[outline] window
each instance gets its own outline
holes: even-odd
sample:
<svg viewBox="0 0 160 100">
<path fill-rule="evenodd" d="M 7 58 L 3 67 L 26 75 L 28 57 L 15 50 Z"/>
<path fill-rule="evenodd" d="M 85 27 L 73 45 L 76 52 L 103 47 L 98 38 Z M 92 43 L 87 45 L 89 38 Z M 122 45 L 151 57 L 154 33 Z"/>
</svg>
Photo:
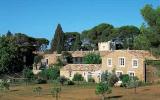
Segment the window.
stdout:
<svg viewBox="0 0 160 100">
<path fill-rule="evenodd" d="M 117 77 L 121 76 L 123 73 L 123 71 L 116 71 L 116 73 Z"/>
<path fill-rule="evenodd" d="M 119 66 L 125 66 L 125 58 L 124 57 L 120 57 L 118 61 L 119 61 Z"/>
<path fill-rule="evenodd" d="M 129 70 L 128 75 L 133 77 L 134 75 L 135 77 L 135 72 L 134 71 L 130 71 Z"/>
<path fill-rule="evenodd" d="M 46 65 L 48 65 L 48 59 L 46 59 Z"/>
<path fill-rule="evenodd" d="M 72 77 L 72 71 L 69 71 L 69 77 Z"/>
<path fill-rule="evenodd" d="M 133 68 L 137 68 L 138 66 L 138 59 L 132 59 L 132 66 Z"/>
<path fill-rule="evenodd" d="M 108 58 L 107 60 L 107 64 L 110 68 L 112 65 L 112 58 Z"/>
</svg>

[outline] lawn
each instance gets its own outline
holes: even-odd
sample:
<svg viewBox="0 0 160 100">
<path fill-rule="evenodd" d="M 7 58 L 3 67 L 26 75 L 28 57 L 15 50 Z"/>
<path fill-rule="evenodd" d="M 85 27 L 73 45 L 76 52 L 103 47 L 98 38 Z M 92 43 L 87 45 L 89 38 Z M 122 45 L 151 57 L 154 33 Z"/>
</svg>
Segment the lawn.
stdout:
<svg viewBox="0 0 160 100">
<path fill-rule="evenodd" d="M 20 86 L 15 86 L 10 87 L 10 90 L 5 93 L 0 93 L 0 100 L 55 100 L 50 93 L 50 88 L 53 86 L 50 84 L 46 84 L 42 85 L 38 85 Z M 151 86 L 139 87 L 137 90 L 137 94 L 134 94 L 134 90 L 132 89 L 130 89 L 118 88 L 119 87 L 113 88 L 112 93 L 107 96 L 111 99 L 109 100 L 160 100 L 160 85 L 153 85 Z M 95 94 L 95 86 L 93 85 L 94 86 L 90 85 L 92 86 L 64 86 L 63 85 L 61 94 L 59 100 L 100 100 L 101 97 Z M 38 86 L 40 86 L 43 88 L 42 92 L 40 96 L 38 96 L 33 92 L 33 88 Z"/>
</svg>

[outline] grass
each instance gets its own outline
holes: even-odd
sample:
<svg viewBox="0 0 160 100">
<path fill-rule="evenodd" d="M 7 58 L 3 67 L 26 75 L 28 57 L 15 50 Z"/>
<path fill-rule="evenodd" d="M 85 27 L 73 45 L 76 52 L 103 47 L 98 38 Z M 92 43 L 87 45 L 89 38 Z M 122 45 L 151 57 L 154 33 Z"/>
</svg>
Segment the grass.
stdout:
<svg viewBox="0 0 160 100">
<path fill-rule="evenodd" d="M 6 91 L 6 93 L 0 93 L 0 100 L 55 100 L 55 98 L 53 98 L 50 92 L 51 87 L 53 87 L 53 85 L 51 84 L 42 84 L 40 85 L 31 85 L 27 86 L 23 85 L 19 86 L 11 86 L 9 91 Z M 134 90 L 132 89 L 126 89 L 118 87 L 114 88 L 113 89 L 111 94 L 107 95 L 106 99 L 113 100 L 160 100 L 160 85 L 152 85 L 150 86 L 146 86 L 137 88 L 137 94 L 134 94 Z M 60 95 L 60 100 L 100 100 L 101 98 L 101 97 L 95 94 L 95 86 L 94 84 L 90 85 L 89 84 L 87 85 L 82 85 L 84 86 L 79 85 L 67 86 L 62 86 L 62 91 Z M 33 88 L 38 86 L 42 87 L 42 91 L 40 96 L 35 95 L 34 91 L 33 93 Z"/>
</svg>

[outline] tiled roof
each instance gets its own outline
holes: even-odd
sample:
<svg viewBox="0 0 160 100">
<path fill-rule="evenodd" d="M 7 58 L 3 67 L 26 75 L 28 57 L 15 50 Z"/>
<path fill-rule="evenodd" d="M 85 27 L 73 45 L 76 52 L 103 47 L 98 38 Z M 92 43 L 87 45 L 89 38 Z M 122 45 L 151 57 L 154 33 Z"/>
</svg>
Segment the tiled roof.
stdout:
<svg viewBox="0 0 160 100">
<path fill-rule="evenodd" d="M 60 69 L 62 70 L 66 70 L 71 71 L 69 70 L 74 71 L 96 71 L 100 70 L 101 66 L 101 64 L 69 64 Z"/>
</svg>

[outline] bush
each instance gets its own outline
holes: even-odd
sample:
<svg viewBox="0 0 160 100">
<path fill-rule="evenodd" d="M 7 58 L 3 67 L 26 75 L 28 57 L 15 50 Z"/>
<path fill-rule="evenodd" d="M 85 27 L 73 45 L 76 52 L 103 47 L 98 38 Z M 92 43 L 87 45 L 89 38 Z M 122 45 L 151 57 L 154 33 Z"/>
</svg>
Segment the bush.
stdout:
<svg viewBox="0 0 160 100">
<path fill-rule="evenodd" d="M 90 77 L 89 79 L 88 77 L 88 82 L 91 82 L 95 83 L 95 82 L 94 78 Z"/>
<path fill-rule="evenodd" d="M 124 74 L 119 77 L 122 82 L 122 86 L 125 87 L 127 87 L 127 85 L 130 80 L 130 78 L 128 74 Z"/>
<path fill-rule="evenodd" d="M 38 79 L 34 82 L 37 84 L 46 84 L 47 82 L 47 80 L 42 79 Z"/>
<path fill-rule="evenodd" d="M 23 71 L 23 77 L 26 78 L 30 78 L 28 79 L 34 78 L 34 75 L 31 69 L 27 68 L 26 67 Z"/>
<path fill-rule="evenodd" d="M 35 87 L 34 89 L 33 87 L 33 92 L 37 93 L 39 96 L 42 90 L 42 87 Z"/>
<path fill-rule="evenodd" d="M 64 84 L 67 80 L 67 78 L 63 76 L 61 76 L 58 78 L 58 82 L 59 81 L 61 85 L 65 85 Z"/>
<path fill-rule="evenodd" d="M 39 77 L 46 80 L 51 79 L 52 80 L 56 80 L 60 75 L 60 67 L 58 66 L 54 66 L 51 68 L 42 70 L 39 74 Z"/>
<path fill-rule="evenodd" d="M 118 82 L 119 79 L 118 78 L 116 75 L 117 74 L 112 73 L 108 73 L 107 71 L 103 73 L 102 72 L 101 79 L 102 82 L 107 82 L 110 86 L 114 86 L 115 83 Z"/>
<path fill-rule="evenodd" d="M 77 73 L 75 74 L 74 75 L 74 76 L 72 80 L 75 81 L 84 81 L 84 79 L 82 75 Z"/>
<path fill-rule="evenodd" d="M 74 85 L 75 83 L 73 81 L 69 80 L 68 82 L 67 80 L 67 85 Z"/>
<path fill-rule="evenodd" d="M 60 67 L 58 66 L 54 66 L 53 68 L 49 68 L 48 71 L 48 78 L 52 80 L 56 80 L 60 75 Z"/>
<path fill-rule="evenodd" d="M 6 81 L 8 80 L 1 80 L 0 85 L 0 90 L 2 91 L 9 90 L 10 84 Z"/>
<path fill-rule="evenodd" d="M 104 83 L 100 82 L 102 83 L 98 83 L 96 87 L 96 92 L 95 90 L 96 94 L 98 94 L 102 95 L 102 100 L 106 99 L 105 98 L 105 94 L 110 94 L 112 91 L 109 85 L 110 84 Z"/>
<path fill-rule="evenodd" d="M 82 61 L 86 64 L 100 64 L 101 62 L 101 58 L 100 54 L 90 53 L 84 56 L 84 61 Z"/>
</svg>

